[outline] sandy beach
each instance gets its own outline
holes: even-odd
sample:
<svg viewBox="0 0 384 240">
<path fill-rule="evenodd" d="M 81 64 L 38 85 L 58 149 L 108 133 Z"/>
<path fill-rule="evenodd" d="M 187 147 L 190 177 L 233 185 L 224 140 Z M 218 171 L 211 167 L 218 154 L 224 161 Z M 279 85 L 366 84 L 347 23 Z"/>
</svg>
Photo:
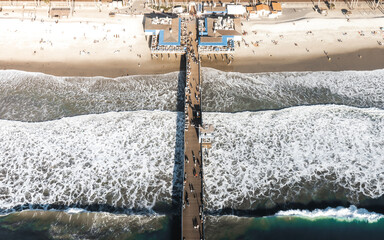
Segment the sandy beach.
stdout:
<svg viewBox="0 0 384 240">
<path fill-rule="evenodd" d="M 185 66 L 180 63 L 180 56 L 172 55 L 157 59 L 151 59 L 150 50 L 143 31 L 143 15 L 118 15 L 114 18 L 107 18 L 107 11 L 99 12 L 88 10 L 79 11 L 78 16 L 59 20 L 47 18 L 43 10 L 32 15 L 18 12 L 13 8 L 3 8 L 0 19 L 0 69 L 14 69 L 63 76 L 99 76 L 114 77 L 127 75 L 154 74 L 176 71 Z M 210 61 L 206 56 L 202 56 L 202 67 L 211 67 L 226 71 L 250 72 L 287 71 L 313 71 L 368 70 L 384 68 L 384 32 L 379 28 L 384 27 L 382 14 L 373 12 L 371 15 L 357 14 L 348 19 L 338 10 L 330 11 L 327 17 L 311 12 L 311 8 L 304 6 L 290 15 L 291 9 L 286 10 L 287 14 L 284 18 L 276 20 L 267 19 L 259 20 L 243 21 L 243 29 L 246 33 L 240 46 L 236 48 L 233 62 L 229 65 L 219 55 L 215 61 Z"/>
</svg>

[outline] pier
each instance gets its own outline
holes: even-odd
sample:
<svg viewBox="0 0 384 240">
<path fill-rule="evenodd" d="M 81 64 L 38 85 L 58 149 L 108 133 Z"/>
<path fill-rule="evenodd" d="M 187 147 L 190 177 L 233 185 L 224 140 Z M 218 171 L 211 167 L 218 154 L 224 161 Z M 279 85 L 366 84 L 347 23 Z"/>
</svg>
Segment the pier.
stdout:
<svg viewBox="0 0 384 240">
<path fill-rule="evenodd" d="M 191 15 L 177 16 L 172 15 L 160 16 L 156 14 L 151 14 L 146 16 L 144 24 L 145 26 L 145 33 L 149 38 L 149 45 L 151 49 L 152 58 L 157 58 L 166 54 L 185 54 L 186 64 L 185 90 L 184 105 L 184 152 L 182 202 L 181 205 L 181 239 L 186 240 L 197 240 L 204 239 L 204 223 L 205 219 L 204 212 L 204 189 L 203 158 L 212 144 L 212 133 L 214 129 L 212 125 L 203 125 L 202 119 L 201 100 L 201 83 L 200 66 L 201 54 L 205 54 L 211 60 L 211 53 L 216 59 L 216 55 L 220 55 L 224 62 L 224 55 L 230 65 L 235 46 L 235 42 L 241 41 L 241 24 L 239 18 L 223 17 L 209 17 L 197 18 Z"/>
<path fill-rule="evenodd" d="M 186 22 L 187 34 L 186 70 L 185 105 L 185 120 L 184 143 L 184 152 L 185 156 L 184 163 L 184 172 L 182 206 L 182 239 L 204 239 L 203 190 L 203 171 L 202 152 L 201 145 L 199 140 L 200 128 L 202 122 L 201 109 L 201 97 L 200 86 L 201 82 L 200 75 L 200 63 L 198 51 L 198 36 L 195 18 Z"/>
</svg>

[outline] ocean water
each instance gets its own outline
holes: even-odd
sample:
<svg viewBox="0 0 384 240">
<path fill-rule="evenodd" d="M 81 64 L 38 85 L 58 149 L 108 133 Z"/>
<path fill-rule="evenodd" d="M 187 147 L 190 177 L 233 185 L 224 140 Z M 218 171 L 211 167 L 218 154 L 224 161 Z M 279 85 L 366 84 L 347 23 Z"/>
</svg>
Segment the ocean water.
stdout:
<svg viewBox="0 0 384 240">
<path fill-rule="evenodd" d="M 178 228 L 177 210 L 181 187 L 183 154 L 183 116 L 180 112 L 184 86 L 182 73 L 145 76 L 131 76 L 113 79 L 101 78 L 57 77 L 43 74 L 9 70 L 0 72 L 0 215 L 0 239 L 62 239 L 173 239 Z M 206 239 L 267 239 L 380 239 L 383 230 L 384 184 L 384 70 L 367 71 L 248 74 L 226 73 L 211 69 L 203 69 L 203 122 L 215 124 L 215 134 L 213 146 L 204 160 L 206 211 L 208 215 L 206 226 Z"/>
<path fill-rule="evenodd" d="M 352 206 L 348 208 L 329 208 L 324 210 L 308 211 L 283 211 L 275 215 L 263 217 L 239 217 L 231 215 L 219 216 L 208 216 L 206 222 L 206 239 L 310 239 L 381 239 L 384 232 L 384 224 L 383 215 L 373 213 Z M 5 239 L 98 239 L 174 239 L 172 233 L 172 218 L 168 216 L 151 216 L 121 215 L 106 213 L 87 212 L 77 213 L 54 211 L 23 211 L 0 218 L 0 238 Z"/>
<path fill-rule="evenodd" d="M 273 110 L 281 109 L 296 106 L 308 105 L 331 104 L 353 106 L 363 108 L 374 107 L 384 109 L 384 88 L 382 87 L 384 83 L 384 70 L 364 71 L 320 72 L 297 72 L 275 73 L 265 73 L 257 74 L 243 73 L 223 72 L 213 69 L 205 68 L 202 73 L 203 81 L 203 110 L 210 112 L 231 112 L 250 111 Z"/>
<path fill-rule="evenodd" d="M 86 212 L 78 213 L 71 209 L 66 211 L 24 211 L 8 215 L 0 218 L 0 239 L 34 239 L 38 240 L 47 239 L 165 239 L 170 239 L 172 236 L 170 218 L 166 216 L 158 215 L 149 216 L 141 215 L 134 215 L 116 214 L 101 212 Z"/>
<path fill-rule="evenodd" d="M 96 114 L 116 111 L 155 110 L 164 110 L 175 111 L 177 108 L 177 101 L 178 93 L 185 88 L 178 83 L 184 79 L 184 74 L 180 72 L 158 75 L 129 76 L 117 78 L 93 77 L 59 77 L 38 73 L 34 73 L 11 70 L 0 70 L 0 119 L 23 121 L 44 121 L 79 115 Z"/>
<path fill-rule="evenodd" d="M 184 73 L 180 72 L 158 75 L 129 76 L 116 78 L 92 77 L 59 77 L 38 73 L 34 73 L 11 70 L 0 70 L 0 119 L 23 121 L 44 121 L 73 116 L 104 113 L 114 111 L 159 110 L 178 111 L 184 109 L 178 105 L 178 101 L 183 101 Z M 335 104 L 367 108 L 368 107 L 384 108 L 383 70 L 366 71 L 283 73 L 247 74 L 241 73 L 229 73 L 203 67 L 202 75 L 203 83 L 202 87 L 203 105 L 203 110 L 209 112 L 230 112 L 274 110 L 304 105 Z"/>
<path fill-rule="evenodd" d="M 288 216 L 284 214 L 264 217 L 245 217 L 227 216 L 213 217 L 211 216 L 207 218 L 207 224 L 206 239 L 250 239 L 272 240 L 275 239 L 313 239 L 319 240 L 328 239 L 369 239 L 371 240 L 382 239 L 384 231 L 384 221 L 382 215 L 373 221 L 368 221 L 369 216 L 361 217 L 351 217 L 345 218 L 344 214 L 334 214 L 335 212 L 342 212 L 350 214 L 351 208 L 339 208 L 338 211 L 334 209 L 315 212 L 320 213 L 321 217 L 309 214 Z M 327 214 L 332 210 L 332 214 Z"/>
</svg>

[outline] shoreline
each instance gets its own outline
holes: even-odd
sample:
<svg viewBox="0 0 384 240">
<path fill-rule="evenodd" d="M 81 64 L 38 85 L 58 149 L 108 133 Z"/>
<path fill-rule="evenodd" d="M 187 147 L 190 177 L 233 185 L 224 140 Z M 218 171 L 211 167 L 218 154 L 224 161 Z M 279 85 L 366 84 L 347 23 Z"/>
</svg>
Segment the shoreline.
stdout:
<svg viewBox="0 0 384 240">
<path fill-rule="evenodd" d="M 234 61 L 229 65 L 224 61 L 219 60 L 209 61 L 206 56 L 202 56 L 202 67 L 212 68 L 226 72 L 254 73 L 275 72 L 334 71 L 344 71 L 353 70 L 358 71 L 384 69 L 384 63 L 382 61 L 384 54 L 384 49 L 374 48 L 372 49 L 363 49 L 352 52 L 331 55 L 332 60 L 329 62 L 326 56 L 306 57 L 300 56 L 289 59 L 288 57 L 273 57 L 268 58 L 264 56 L 248 57 L 235 57 Z M 157 60 L 146 60 L 138 66 L 137 62 L 128 60 L 124 61 L 105 60 L 103 61 L 84 61 L 62 62 L 36 62 L 0 61 L 0 70 L 17 70 L 31 72 L 39 72 L 50 75 L 59 76 L 92 77 L 98 76 L 112 78 L 130 75 L 148 75 L 163 74 L 180 71 L 185 69 L 185 64 L 182 63 L 179 55 L 176 59 L 173 55 L 171 59 Z"/>
<path fill-rule="evenodd" d="M 171 54 L 164 54 L 158 59 L 151 59 L 150 42 L 143 29 L 143 16 L 117 16 L 113 18 L 107 17 L 106 8 L 99 12 L 92 9 L 79 9 L 75 17 L 58 21 L 46 17 L 46 13 L 41 8 L 35 13 L 37 20 L 33 20 L 31 14 L 24 15 L 24 11 L 5 9 L 0 18 L 0 45 L 0 69 L 11 69 L 32 72 L 38 72 L 58 76 L 93 77 L 91 76 L 118 77 L 132 75 L 154 75 L 185 70 L 185 62 L 181 62 L 182 56 Z M 329 11 L 328 16 L 319 15 L 308 5 L 287 4 L 283 16 L 275 20 L 265 18 L 242 22 L 243 38 L 233 54 L 234 59 L 230 65 L 218 54 L 216 60 L 211 61 L 202 54 L 202 66 L 228 72 L 254 73 L 273 72 L 369 70 L 384 68 L 384 49 L 383 44 L 384 40 L 383 17 L 381 12 L 366 9 L 364 4 L 355 10 L 353 16 L 347 21 L 340 9 L 345 5 L 341 4 L 336 10 Z"/>
</svg>

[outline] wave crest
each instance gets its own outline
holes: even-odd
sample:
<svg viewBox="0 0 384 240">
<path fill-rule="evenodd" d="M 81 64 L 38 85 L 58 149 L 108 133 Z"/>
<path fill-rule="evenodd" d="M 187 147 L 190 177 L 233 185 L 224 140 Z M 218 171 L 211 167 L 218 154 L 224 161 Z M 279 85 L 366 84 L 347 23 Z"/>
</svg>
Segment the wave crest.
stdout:
<svg viewBox="0 0 384 240">
<path fill-rule="evenodd" d="M 262 73 L 254 74 L 246 73 L 224 72 L 213 69 L 205 68 L 202 72 L 203 84 L 203 110 L 208 111 L 233 112 L 278 109 L 302 105 L 335 104 L 359 107 L 371 107 L 384 108 L 384 70 L 362 71 L 322 72 L 294 72 L 272 73 Z"/>
<path fill-rule="evenodd" d="M 90 114 L 96 114 L 114 111 L 155 110 L 176 110 L 176 105 L 178 93 L 178 81 L 179 77 L 184 77 L 182 73 L 175 72 L 161 75 L 149 75 L 129 76 L 116 78 L 94 77 L 59 77 L 38 73 L 34 73 L 11 70 L 0 70 L 0 119 L 27 121 L 44 121 L 79 115 Z"/>
<path fill-rule="evenodd" d="M 376 222 L 384 218 L 383 214 L 379 214 L 374 212 L 370 212 L 363 208 L 358 208 L 352 204 L 349 208 L 340 207 L 334 208 L 329 207 L 323 210 L 319 209 L 316 209 L 312 211 L 306 210 L 294 210 L 280 211 L 274 215 L 277 216 L 291 216 L 309 218 L 337 218 L 338 220 L 349 221 L 357 220 L 371 222 Z"/>
</svg>

